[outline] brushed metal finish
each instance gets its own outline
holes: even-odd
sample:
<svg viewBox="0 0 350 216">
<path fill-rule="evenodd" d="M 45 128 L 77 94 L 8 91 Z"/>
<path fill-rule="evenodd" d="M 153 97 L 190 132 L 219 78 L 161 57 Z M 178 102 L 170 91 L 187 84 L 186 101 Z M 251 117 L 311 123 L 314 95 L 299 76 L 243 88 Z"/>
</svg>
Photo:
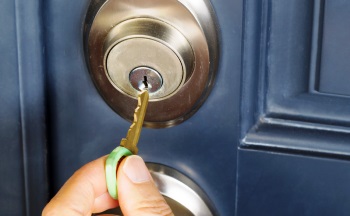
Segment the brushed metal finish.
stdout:
<svg viewBox="0 0 350 216">
<path fill-rule="evenodd" d="M 137 67 L 143 66 L 152 68 L 159 72 L 163 78 L 163 84 L 159 91 L 150 94 L 150 101 L 163 100 L 172 96 L 184 83 L 186 78 L 190 77 L 194 64 L 194 57 L 192 49 L 185 37 L 173 27 L 161 21 L 147 18 L 137 18 L 122 22 L 114 27 L 108 34 L 104 46 L 104 65 L 107 76 L 115 87 L 122 93 L 134 98 L 137 98 L 138 91 L 133 88 L 129 81 L 129 72 Z"/>
<path fill-rule="evenodd" d="M 184 82 L 184 72 L 180 61 L 174 52 L 162 44 L 153 40 L 142 38 L 135 38 L 131 39 L 125 40 L 113 47 L 110 52 L 106 61 L 106 66 L 108 77 L 111 81 L 113 85 L 123 93 L 131 97 L 137 97 L 138 91 L 133 87 L 129 81 L 129 72 L 135 68 L 140 66 L 144 66 L 153 68 L 159 72 L 163 78 L 163 84 L 160 90 L 149 95 L 152 102 L 153 100 L 171 96 Z M 140 49 L 142 46 L 142 52 Z"/>
<path fill-rule="evenodd" d="M 213 86 L 218 62 L 218 38 L 214 14 L 209 1 L 173 0 L 154 0 L 150 1 L 138 0 L 102 0 L 97 3 L 91 4 L 87 14 L 85 26 L 85 36 L 86 56 L 92 78 L 104 99 L 119 115 L 131 121 L 133 113 L 132 109 L 136 104 L 136 100 L 132 94 L 125 94 L 118 89 L 106 71 L 106 51 L 114 49 L 112 44 L 124 39 L 133 40 L 140 38 L 146 40 L 152 40 L 162 46 L 170 48 L 177 57 L 182 66 L 183 76 L 180 86 L 168 97 L 164 96 L 151 98 L 145 118 L 144 126 L 157 128 L 173 126 L 182 122 L 195 113 L 204 102 Z M 111 34 L 115 29 L 127 22 L 139 21 L 143 19 L 155 21 L 159 31 L 139 31 L 143 28 L 125 28 L 124 34 Z M 189 60 L 192 56 L 186 56 L 189 52 L 183 52 L 183 42 L 189 43 L 193 56 L 193 60 Z M 154 67 L 152 67 L 161 73 L 163 77 L 163 72 Z M 136 36 L 129 32 L 136 31 Z M 193 61 L 193 65 L 185 62 Z"/>
<path fill-rule="evenodd" d="M 162 195 L 166 198 L 167 197 L 182 205 L 170 206 L 174 212 L 179 210 L 178 208 L 183 208 L 181 212 L 189 211 L 193 215 L 202 215 L 211 216 L 215 214 L 215 211 L 207 195 L 190 179 L 181 173 L 176 170 L 166 166 L 160 164 L 150 163 L 146 163 L 147 166 L 157 187 Z"/>
</svg>

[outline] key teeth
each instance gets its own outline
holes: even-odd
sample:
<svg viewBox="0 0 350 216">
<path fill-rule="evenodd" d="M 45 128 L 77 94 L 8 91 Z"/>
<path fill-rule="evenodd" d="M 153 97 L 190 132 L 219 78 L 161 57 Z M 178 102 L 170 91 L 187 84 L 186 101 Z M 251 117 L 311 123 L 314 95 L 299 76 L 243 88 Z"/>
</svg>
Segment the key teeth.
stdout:
<svg viewBox="0 0 350 216">
<path fill-rule="evenodd" d="M 142 100 L 141 102 L 141 97 L 140 97 L 142 93 L 141 93 L 138 98 L 138 104 L 137 108 L 139 108 L 141 106 Z"/>
<path fill-rule="evenodd" d="M 126 147 L 125 146 L 126 142 L 127 144 L 127 139 L 126 138 L 122 138 L 121 143 L 120 141 L 120 146 Z"/>
<path fill-rule="evenodd" d="M 143 123 L 143 119 L 145 116 L 147 108 L 149 97 L 148 92 L 149 91 L 145 90 L 140 94 L 138 96 L 138 104 L 134 112 L 134 118 L 133 122 L 128 131 L 127 134 L 126 138 L 122 139 L 121 144 L 121 145 L 130 150 L 133 154 L 137 154 L 138 150 L 137 145 L 136 147 L 140 135 Z M 141 118 L 142 122 L 140 120 Z"/>
</svg>

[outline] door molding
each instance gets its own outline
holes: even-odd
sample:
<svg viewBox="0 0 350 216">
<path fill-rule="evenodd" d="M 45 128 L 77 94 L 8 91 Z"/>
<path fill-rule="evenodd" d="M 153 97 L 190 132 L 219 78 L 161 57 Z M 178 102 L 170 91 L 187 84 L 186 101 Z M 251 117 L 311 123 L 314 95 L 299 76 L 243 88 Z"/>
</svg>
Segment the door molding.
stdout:
<svg viewBox="0 0 350 216">
<path fill-rule="evenodd" d="M 270 1 L 260 1 L 246 0 L 244 10 L 243 56 L 242 67 L 242 114 L 241 121 L 242 127 L 241 136 L 242 140 L 241 147 L 256 148 L 265 147 L 284 150 L 295 150 L 342 155 L 350 155 L 350 97 L 345 95 L 324 93 L 319 91 L 320 67 L 321 63 L 323 26 L 325 19 L 324 13 L 326 5 L 324 0 L 306 1 L 299 0 L 286 2 Z"/>
</svg>

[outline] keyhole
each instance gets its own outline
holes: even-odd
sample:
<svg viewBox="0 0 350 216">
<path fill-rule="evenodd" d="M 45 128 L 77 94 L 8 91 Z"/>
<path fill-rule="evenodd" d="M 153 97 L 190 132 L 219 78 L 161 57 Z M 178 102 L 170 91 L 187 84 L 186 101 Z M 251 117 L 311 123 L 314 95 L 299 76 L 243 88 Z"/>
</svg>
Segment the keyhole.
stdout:
<svg viewBox="0 0 350 216">
<path fill-rule="evenodd" d="M 145 90 L 145 89 L 149 91 L 149 93 L 153 93 L 157 91 L 162 87 L 163 83 L 162 77 L 158 72 L 151 68 L 145 67 L 138 67 L 131 71 L 129 75 L 129 81 L 133 88 L 139 91 Z"/>
<path fill-rule="evenodd" d="M 144 76 L 143 84 L 144 84 L 145 89 L 148 89 L 148 85 L 147 76 Z"/>
</svg>

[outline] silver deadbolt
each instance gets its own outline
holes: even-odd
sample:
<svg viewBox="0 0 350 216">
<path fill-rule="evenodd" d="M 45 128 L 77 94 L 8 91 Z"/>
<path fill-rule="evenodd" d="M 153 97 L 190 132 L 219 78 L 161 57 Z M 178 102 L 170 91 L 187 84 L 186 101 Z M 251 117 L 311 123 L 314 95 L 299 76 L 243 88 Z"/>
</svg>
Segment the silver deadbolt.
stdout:
<svg viewBox="0 0 350 216">
<path fill-rule="evenodd" d="M 217 67 L 218 57 L 218 40 L 214 18 L 214 13 L 208 0 L 201 1 L 185 0 L 154 0 L 150 1 L 138 0 L 98 0 L 90 4 L 85 23 L 85 52 L 91 76 L 100 93 L 108 104 L 120 115 L 129 120 L 133 120 L 133 109 L 136 105 L 138 92 L 144 88 L 145 83 L 149 84 L 150 101 L 145 119 L 145 126 L 154 127 L 168 127 L 182 122 L 195 113 L 203 103 L 208 95 L 213 85 Z"/>
<path fill-rule="evenodd" d="M 193 69 L 194 61 L 194 56 L 192 48 L 184 36 L 177 30 L 164 22 L 148 18 L 135 18 L 123 22 L 115 26 L 109 33 L 104 44 L 105 62 L 105 69 L 110 80 L 115 87 L 123 93 L 132 97 L 136 97 L 137 93 L 129 81 L 129 75 L 127 72 L 139 67 L 148 67 L 153 69 L 159 73 L 163 80 L 163 84 L 158 91 L 150 92 L 150 101 L 163 100 L 171 96 L 183 85 L 187 77 L 189 77 Z"/>
</svg>

